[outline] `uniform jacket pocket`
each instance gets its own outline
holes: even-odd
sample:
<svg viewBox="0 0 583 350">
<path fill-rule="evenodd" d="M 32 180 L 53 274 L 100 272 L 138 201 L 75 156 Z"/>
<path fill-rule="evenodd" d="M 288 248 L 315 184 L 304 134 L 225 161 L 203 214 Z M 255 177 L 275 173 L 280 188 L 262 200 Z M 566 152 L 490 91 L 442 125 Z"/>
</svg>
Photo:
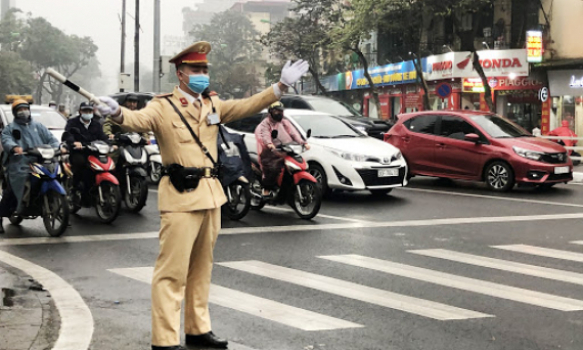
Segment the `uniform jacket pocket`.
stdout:
<svg viewBox="0 0 583 350">
<path fill-rule="evenodd" d="M 174 134 L 176 135 L 179 142 L 182 143 L 194 142 L 194 140 L 187 127 L 184 123 L 180 122 L 172 122 L 173 126 Z"/>
</svg>

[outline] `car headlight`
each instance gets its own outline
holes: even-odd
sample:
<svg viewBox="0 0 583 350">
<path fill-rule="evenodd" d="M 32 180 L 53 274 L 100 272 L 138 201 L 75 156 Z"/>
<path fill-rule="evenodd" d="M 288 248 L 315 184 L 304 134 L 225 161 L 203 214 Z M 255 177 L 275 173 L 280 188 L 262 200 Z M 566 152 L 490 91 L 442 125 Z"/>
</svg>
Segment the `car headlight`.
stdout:
<svg viewBox="0 0 583 350">
<path fill-rule="evenodd" d="M 359 154 L 355 154 L 347 152 L 344 152 L 344 151 L 326 147 L 327 150 L 336 155 L 344 159 L 349 161 L 360 162 L 365 162 L 369 157 L 365 155 Z"/>
<path fill-rule="evenodd" d="M 542 152 L 535 151 L 521 148 L 516 146 L 512 148 L 515 152 L 515 153 L 522 157 L 529 159 L 538 161 L 542 158 L 543 154 Z"/>
<path fill-rule="evenodd" d="M 402 159 L 402 157 L 403 157 L 401 152 L 399 150 L 396 154 L 391 157 L 391 162 L 392 162 Z"/>
</svg>

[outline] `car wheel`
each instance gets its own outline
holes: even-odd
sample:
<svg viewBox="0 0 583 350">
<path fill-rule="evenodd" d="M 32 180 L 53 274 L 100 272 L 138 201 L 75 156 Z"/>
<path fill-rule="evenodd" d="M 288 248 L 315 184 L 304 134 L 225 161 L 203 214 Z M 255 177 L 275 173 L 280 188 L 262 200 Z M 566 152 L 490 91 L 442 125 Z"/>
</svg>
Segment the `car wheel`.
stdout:
<svg viewBox="0 0 583 350">
<path fill-rule="evenodd" d="M 515 182 L 514 173 L 512 169 L 509 164 L 501 161 L 497 161 L 488 165 L 485 171 L 485 181 L 488 188 L 494 191 L 501 192 L 506 192 L 511 190 L 514 186 Z"/>
<path fill-rule="evenodd" d="M 308 171 L 317 181 L 318 183 L 321 187 L 321 191 L 324 196 L 328 196 L 330 194 L 330 190 L 328 186 L 326 173 L 325 172 L 323 168 L 323 167 L 316 163 L 312 163 L 314 164 L 310 164 Z"/>
</svg>

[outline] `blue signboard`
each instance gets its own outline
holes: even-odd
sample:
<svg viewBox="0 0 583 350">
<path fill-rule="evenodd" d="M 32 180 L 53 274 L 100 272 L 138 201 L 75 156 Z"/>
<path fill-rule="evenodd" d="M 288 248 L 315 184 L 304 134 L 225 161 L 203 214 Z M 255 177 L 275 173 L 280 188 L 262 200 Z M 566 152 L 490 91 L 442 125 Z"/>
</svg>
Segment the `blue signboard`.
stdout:
<svg viewBox="0 0 583 350">
<path fill-rule="evenodd" d="M 374 86 L 384 86 L 414 83 L 417 81 L 417 73 L 413 61 L 404 61 L 406 62 L 395 63 L 369 69 L 369 73 L 373 80 Z M 347 90 L 361 89 L 370 87 L 364 73 L 364 69 L 348 72 L 346 72 L 345 87 L 339 86 L 339 88 Z M 422 71 L 426 71 L 426 59 L 421 59 Z"/>
</svg>

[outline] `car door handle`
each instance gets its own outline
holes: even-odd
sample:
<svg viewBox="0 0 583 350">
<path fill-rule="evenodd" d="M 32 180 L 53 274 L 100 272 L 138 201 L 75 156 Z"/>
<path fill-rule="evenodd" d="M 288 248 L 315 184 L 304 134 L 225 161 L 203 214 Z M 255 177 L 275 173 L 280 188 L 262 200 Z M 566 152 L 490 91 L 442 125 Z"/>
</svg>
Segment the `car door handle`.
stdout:
<svg viewBox="0 0 583 350">
<path fill-rule="evenodd" d="M 440 148 L 444 148 L 445 146 L 445 144 L 443 143 L 436 143 L 436 146 Z"/>
</svg>

